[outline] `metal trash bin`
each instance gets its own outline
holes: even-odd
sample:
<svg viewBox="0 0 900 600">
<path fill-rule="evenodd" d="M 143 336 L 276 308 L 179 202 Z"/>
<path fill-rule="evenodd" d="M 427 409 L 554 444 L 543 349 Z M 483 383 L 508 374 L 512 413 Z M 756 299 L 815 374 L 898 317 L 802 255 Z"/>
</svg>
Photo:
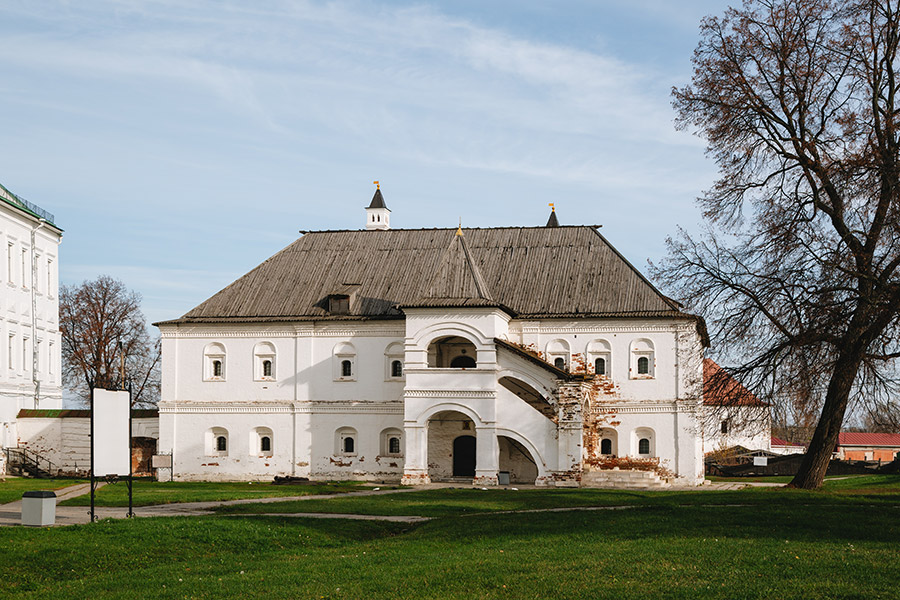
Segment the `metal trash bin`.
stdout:
<svg viewBox="0 0 900 600">
<path fill-rule="evenodd" d="M 510 485 L 510 472 L 506 471 L 499 471 L 498 476 L 498 485 Z"/>
<path fill-rule="evenodd" d="M 56 502 L 57 495 L 52 491 L 28 491 L 23 494 L 22 503 L 22 515 L 21 517 L 22 525 L 29 526 L 46 526 L 55 524 Z"/>
</svg>

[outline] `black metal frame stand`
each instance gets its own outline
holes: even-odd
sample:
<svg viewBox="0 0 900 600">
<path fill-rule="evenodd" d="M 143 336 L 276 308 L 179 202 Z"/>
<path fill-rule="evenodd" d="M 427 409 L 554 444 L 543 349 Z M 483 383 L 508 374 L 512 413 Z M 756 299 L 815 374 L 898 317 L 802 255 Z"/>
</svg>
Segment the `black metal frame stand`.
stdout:
<svg viewBox="0 0 900 600">
<path fill-rule="evenodd" d="M 130 518 L 135 516 L 133 509 L 132 437 L 133 433 L 131 402 L 132 390 L 130 382 L 127 390 L 129 394 L 128 419 L 128 458 L 129 472 L 126 478 L 113 475 L 107 475 L 101 478 L 108 484 L 114 484 L 124 479 L 128 492 L 128 511 L 125 516 Z M 95 494 L 99 480 L 94 471 L 95 454 L 94 433 L 94 387 L 91 383 L 90 419 L 91 453 L 90 488 L 90 509 L 89 513 L 91 522 L 100 520 L 95 511 Z"/>
</svg>

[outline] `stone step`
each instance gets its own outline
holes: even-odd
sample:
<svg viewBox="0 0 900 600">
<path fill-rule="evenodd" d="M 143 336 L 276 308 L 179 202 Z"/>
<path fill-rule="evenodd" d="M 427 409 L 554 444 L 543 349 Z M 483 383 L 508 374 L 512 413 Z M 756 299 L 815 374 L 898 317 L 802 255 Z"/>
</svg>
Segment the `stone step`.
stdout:
<svg viewBox="0 0 900 600">
<path fill-rule="evenodd" d="M 617 470 L 598 470 L 585 472 L 582 477 L 581 486 L 614 489 L 664 489 L 669 487 L 669 482 L 661 480 L 657 474 L 649 471 Z"/>
</svg>

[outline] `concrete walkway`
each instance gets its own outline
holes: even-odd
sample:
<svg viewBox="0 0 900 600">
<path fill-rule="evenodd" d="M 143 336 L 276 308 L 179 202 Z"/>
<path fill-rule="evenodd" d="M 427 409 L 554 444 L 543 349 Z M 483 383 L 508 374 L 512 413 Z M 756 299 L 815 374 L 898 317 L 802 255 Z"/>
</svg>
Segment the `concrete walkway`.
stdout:
<svg viewBox="0 0 900 600">
<path fill-rule="evenodd" d="M 197 516 L 213 515 L 217 507 L 248 504 L 263 504 L 287 501 L 300 501 L 393 494 L 435 489 L 457 488 L 472 489 L 461 484 L 434 483 L 413 488 L 379 490 L 374 489 L 347 493 L 278 497 L 255 498 L 226 501 L 215 501 L 163 504 L 133 508 L 136 517 Z M 332 513 L 267 513 L 261 514 L 243 513 L 223 515 L 233 517 L 274 516 L 278 517 L 369 520 L 412 523 L 427 521 L 429 517 L 411 516 L 367 515 Z M 681 491 L 700 492 L 717 490 L 737 490 L 748 487 L 779 487 L 785 484 L 758 482 L 709 482 L 699 487 L 670 487 L 663 491 Z M 56 506 L 56 526 L 86 524 L 90 522 L 90 508 L 85 506 Z M 0 505 L 0 526 L 10 526 L 21 525 L 22 500 Z M 67 487 L 56 491 L 58 502 L 90 493 L 90 484 L 85 483 Z M 632 505 L 622 506 L 583 507 L 540 509 L 513 512 L 558 512 L 576 510 L 614 510 L 636 508 Z M 114 518 L 127 518 L 127 507 L 95 507 L 95 514 L 99 519 Z M 504 487 L 512 491 L 519 489 L 548 489 L 525 485 Z M 97 483 L 98 489 L 106 483 Z"/>
</svg>

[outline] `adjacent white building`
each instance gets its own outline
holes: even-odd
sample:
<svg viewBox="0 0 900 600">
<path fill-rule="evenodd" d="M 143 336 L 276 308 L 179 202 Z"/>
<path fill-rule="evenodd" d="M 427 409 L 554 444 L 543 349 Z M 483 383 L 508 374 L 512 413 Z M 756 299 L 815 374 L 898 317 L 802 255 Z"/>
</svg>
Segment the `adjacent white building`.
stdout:
<svg viewBox="0 0 900 600">
<path fill-rule="evenodd" d="M 486 486 L 504 479 L 542 485 L 577 486 L 586 469 L 617 464 L 656 464 L 689 485 L 703 482 L 700 410 L 703 348 L 707 344 L 703 322 L 661 294 L 591 226 L 559 226 L 554 213 L 546 227 L 390 230 L 389 213 L 379 189 L 367 210 L 365 230 L 310 232 L 180 318 L 160 323 L 163 349 L 159 453 L 172 455 L 172 470 L 158 474 L 164 480 L 253 480 L 285 475 L 324 479 L 398 480 L 412 484 L 459 478 Z"/>
<path fill-rule="evenodd" d="M 62 404 L 60 365 L 60 338 L 58 312 L 58 253 L 62 230 L 54 224 L 54 216 L 24 200 L 0 185 L 0 296 L 0 449 L 18 444 L 16 421 L 17 415 L 21 409 L 60 409 Z"/>
</svg>

